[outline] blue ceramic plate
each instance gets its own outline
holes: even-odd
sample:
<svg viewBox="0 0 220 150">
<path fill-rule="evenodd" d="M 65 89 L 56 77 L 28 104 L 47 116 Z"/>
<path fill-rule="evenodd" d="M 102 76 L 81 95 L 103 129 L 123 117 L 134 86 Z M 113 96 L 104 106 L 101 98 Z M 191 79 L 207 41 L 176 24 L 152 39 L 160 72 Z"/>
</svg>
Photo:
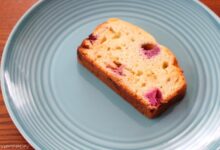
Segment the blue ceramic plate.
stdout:
<svg viewBox="0 0 220 150">
<path fill-rule="evenodd" d="M 121 1 L 115 0 L 73 1 L 67 0 L 61 1 L 56 0 L 40 2 L 32 7 L 15 27 L 5 47 L 1 67 L 1 85 L 6 105 L 13 120 L 19 130 L 35 149 L 51 149 L 102 150 L 106 149 L 123 150 L 145 149 L 149 150 L 172 150 L 176 149 L 185 150 L 207 149 L 214 150 L 220 146 L 220 67 L 220 22 L 217 16 L 197 1 L 189 0 L 182 1 L 178 0 L 125 0 Z M 111 17 L 117 17 L 137 25 L 154 35 L 158 41 L 172 49 L 185 73 L 188 85 L 186 97 L 177 106 L 172 108 L 160 117 L 153 120 L 148 119 L 143 116 L 84 68 L 77 63 L 76 50 L 81 41 L 90 34 L 94 27 Z"/>
</svg>

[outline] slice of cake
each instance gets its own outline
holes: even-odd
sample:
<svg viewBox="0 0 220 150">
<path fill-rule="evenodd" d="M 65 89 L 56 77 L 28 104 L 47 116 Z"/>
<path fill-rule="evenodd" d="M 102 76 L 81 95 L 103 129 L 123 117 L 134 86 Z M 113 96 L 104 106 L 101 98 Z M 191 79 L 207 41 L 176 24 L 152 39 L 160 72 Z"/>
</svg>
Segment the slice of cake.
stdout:
<svg viewBox="0 0 220 150">
<path fill-rule="evenodd" d="M 78 48 L 77 53 L 79 62 L 96 75 L 100 79 L 121 96 L 139 111 L 146 116 L 153 118 L 159 115 L 167 109 L 171 105 L 177 101 L 182 99 L 186 91 L 186 81 L 183 72 L 179 66 L 173 53 L 167 48 L 159 44 L 151 35 L 140 28 L 127 22 L 114 18 L 112 18 L 97 27 L 93 32 L 93 33 L 86 38 Z"/>
</svg>

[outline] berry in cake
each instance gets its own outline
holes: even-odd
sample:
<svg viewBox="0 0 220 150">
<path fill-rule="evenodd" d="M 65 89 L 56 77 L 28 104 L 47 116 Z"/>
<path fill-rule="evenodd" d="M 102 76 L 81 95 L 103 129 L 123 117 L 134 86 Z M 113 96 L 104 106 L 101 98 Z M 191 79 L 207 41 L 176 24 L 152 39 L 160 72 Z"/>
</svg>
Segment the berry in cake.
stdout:
<svg viewBox="0 0 220 150">
<path fill-rule="evenodd" d="M 153 118 L 158 116 L 176 102 L 180 100 L 184 97 L 186 90 L 186 81 L 182 70 L 178 64 L 176 57 L 171 51 L 171 50 L 157 42 L 153 36 L 139 27 L 125 21 L 116 18 L 112 18 L 97 27 L 82 43 L 77 50 L 78 58 L 79 62 L 117 93 L 121 96 L 135 108 L 140 112 L 149 118 Z"/>
</svg>

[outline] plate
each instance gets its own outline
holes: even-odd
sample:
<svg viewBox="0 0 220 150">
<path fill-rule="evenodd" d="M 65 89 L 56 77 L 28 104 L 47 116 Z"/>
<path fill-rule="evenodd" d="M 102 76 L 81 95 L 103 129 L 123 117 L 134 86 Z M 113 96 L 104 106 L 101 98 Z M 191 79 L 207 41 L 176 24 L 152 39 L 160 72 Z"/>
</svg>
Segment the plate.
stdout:
<svg viewBox="0 0 220 150">
<path fill-rule="evenodd" d="M 197 1 L 189 0 L 184 1 L 170 0 L 147 0 L 140 0 L 134 1 L 130 0 L 120 1 L 116 0 L 94 1 L 85 0 L 79 1 L 56 1 L 41 1 L 36 4 L 23 16 L 14 29 L 5 47 L 1 67 L 1 85 L 5 102 L 10 115 L 18 129 L 29 143 L 36 149 L 112 149 L 123 150 L 146 149 L 158 150 L 167 149 L 210 149 L 216 150 L 220 145 L 220 71 L 220 22 L 217 16 Z M 120 18 L 137 25 L 149 32 L 162 44 L 170 48 L 177 57 L 186 77 L 188 85 L 187 93 L 184 100 L 156 119 L 147 119 L 138 112 L 84 68 L 77 63 L 76 50 L 83 39 L 89 35 L 96 26 L 112 17 Z"/>
</svg>

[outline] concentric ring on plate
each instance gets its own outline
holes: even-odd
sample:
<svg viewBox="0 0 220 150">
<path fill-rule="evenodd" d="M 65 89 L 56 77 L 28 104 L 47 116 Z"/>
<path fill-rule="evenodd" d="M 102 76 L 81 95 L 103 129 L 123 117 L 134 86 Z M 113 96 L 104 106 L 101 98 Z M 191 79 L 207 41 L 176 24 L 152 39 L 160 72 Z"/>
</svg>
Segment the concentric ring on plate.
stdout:
<svg viewBox="0 0 220 150">
<path fill-rule="evenodd" d="M 185 1 L 181 2 L 169 1 L 133 1 L 119 2 L 114 0 L 112 1 L 51 1 L 43 2 L 32 10 L 17 28 L 12 37 L 12 41 L 8 43 L 2 64 L 4 79 L 1 85 L 5 88 L 4 96 L 8 108 L 13 109 L 11 113 L 20 125 L 27 135 L 37 145 L 42 148 L 85 149 L 98 149 L 102 148 L 125 149 L 142 149 L 152 148 L 156 149 L 175 148 L 182 146 L 181 148 L 193 147 L 197 148 L 205 145 L 204 140 L 214 135 L 220 123 L 218 118 L 219 112 L 218 104 L 219 92 L 218 88 L 219 82 L 219 72 L 218 68 L 219 60 L 218 48 L 220 44 L 218 40 L 220 36 L 217 27 L 211 22 L 202 8 L 195 2 L 191 2 Z M 90 27 L 105 20 L 110 17 L 116 17 L 123 18 L 147 29 L 158 37 L 164 44 L 172 47 L 185 71 L 188 82 L 188 87 L 187 96 L 184 102 L 178 105 L 186 107 L 184 112 L 174 109 L 179 116 L 173 123 L 147 135 L 146 128 L 138 126 L 138 131 L 143 128 L 143 132 L 138 135 L 128 136 L 123 138 L 122 134 L 115 136 L 107 134 L 107 130 L 103 132 L 91 128 L 90 124 L 84 124 L 80 120 L 76 120 L 72 113 L 61 105 L 61 98 L 54 71 L 67 66 L 61 66 L 58 58 L 66 62 L 71 60 L 67 59 L 63 59 L 64 47 L 73 36 L 77 38 L 76 33 L 82 32 L 86 29 L 84 35 L 91 32 Z M 67 51 L 74 51 L 77 45 L 73 42 L 72 48 L 67 47 Z M 162 118 L 157 120 L 159 122 L 151 124 L 167 124 Z M 163 117 L 168 119 L 172 117 L 171 113 Z M 171 43 L 165 38 L 170 38 L 176 43 Z M 177 47 L 185 51 L 178 51 Z M 72 60 L 77 57 L 73 54 Z M 73 63 L 73 69 L 77 66 Z M 200 12 L 200 16 L 195 12 Z"/>
</svg>

